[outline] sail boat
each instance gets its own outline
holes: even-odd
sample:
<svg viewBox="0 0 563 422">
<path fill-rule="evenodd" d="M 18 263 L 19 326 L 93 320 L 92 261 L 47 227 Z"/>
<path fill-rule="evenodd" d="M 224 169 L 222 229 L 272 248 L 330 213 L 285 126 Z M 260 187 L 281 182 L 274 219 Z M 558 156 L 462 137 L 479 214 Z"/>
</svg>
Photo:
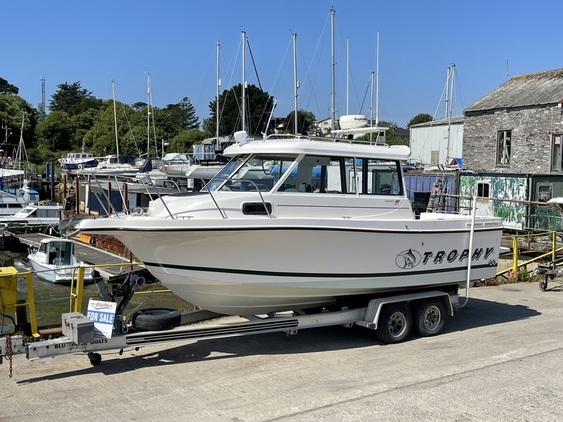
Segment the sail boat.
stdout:
<svg viewBox="0 0 563 422">
<path fill-rule="evenodd" d="M 373 117 L 371 120 L 371 126 L 368 127 L 368 120 L 366 116 L 358 114 L 354 115 L 348 114 L 348 95 L 347 93 L 346 109 L 347 114 L 340 117 L 339 122 L 340 129 L 335 129 L 336 116 L 335 103 L 336 105 L 335 92 L 335 71 L 336 63 L 335 54 L 334 23 L 336 12 L 332 6 L 331 11 L 331 40 L 332 62 L 332 97 L 331 102 L 332 106 L 331 129 L 331 135 L 333 138 L 338 137 L 344 137 L 352 139 L 355 134 L 377 133 L 379 138 L 381 133 L 385 133 L 389 128 L 385 127 L 378 127 L 376 118 L 376 125 L 373 127 Z M 347 75 L 349 66 L 349 53 L 347 50 Z M 348 93 L 348 76 L 347 78 L 347 91 Z"/>
<path fill-rule="evenodd" d="M 117 125 L 117 117 L 115 93 L 115 81 L 112 79 L 112 94 L 113 104 L 114 126 L 116 149 L 116 154 L 111 154 L 107 155 L 100 160 L 99 161 L 97 166 L 88 168 L 79 169 L 76 174 L 85 175 L 89 175 L 98 177 L 121 176 L 119 175 L 128 176 L 134 176 L 140 169 L 128 163 L 124 163 L 120 162 L 120 158 L 119 141 Z"/>
</svg>

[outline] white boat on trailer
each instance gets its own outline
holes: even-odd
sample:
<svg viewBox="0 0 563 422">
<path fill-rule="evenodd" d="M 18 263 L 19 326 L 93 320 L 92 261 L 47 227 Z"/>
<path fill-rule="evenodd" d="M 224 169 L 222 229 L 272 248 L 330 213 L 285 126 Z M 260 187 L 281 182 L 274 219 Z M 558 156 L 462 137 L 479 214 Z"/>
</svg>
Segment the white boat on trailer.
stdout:
<svg viewBox="0 0 563 422">
<path fill-rule="evenodd" d="M 452 292 L 469 279 L 476 280 L 495 276 L 503 227 L 500 218 L 456 214 L 424 213 L 417 219 L 405 191 L 401 164 L 411 156 L 408 147 L 313 140 L 301 137 L 247 141 L 245 133 L 237 133 L 237 143 L 223 151 L 231 160 L 201 192 L 164 196 L 150 202 L 148 210 L 141 215 L 84 220 L 78 228 L 85 233 L 111 235 L 122 241 L 153 275 L 180 297 L 201 308 L 222 314 L 241 315 L 266 314 L 281 311 L 305 311 L 344 303 L 384 293 L 434 289 Z"/>
<path fill-rule="evenodd" d="M 140 282 L 131 278 L 129 292 L 117 305 L 112 336 L 100 335 L 95 326 L 97 317 L 74 312 L 62 315 L 63 337 L 30 343 L 20 336 L 0 340 L 0 351 L 8 349 L 13 353 L 24 353 L 31 359 L 81 352 L 87 353 L 92 364 L 101 363 L 100 351 L 164 343 L 202 340 L 277 332 L 296 333 L 301 329 L 335 325 L 351 326 L 357 325 L 374 330 L 378 338 L 385 343 L 397 343 L 408 339 L 412 332 L 422 336 L 434 336 L 442 331 L 447 317 L 466 304 L 472 280 L 495 276 L 502 232 L 501 218 L 476 216 L 474 205 L 471 215 L 424 213 L 417 219 L 405 194 L 401 165 L 409 156 L 409 148 L 319 141 L 300 138 L 246 142 L 239 138 L 239 143 L 224 151 L 232 159 L 203 192 L 163 196 L 151 202 L 146 214 L 85 220 L 78 225 L 83 232 L 113 235 L 125 243 L 153 274 L 178 295 L 203 309 L 182 314 L 168 310 L 144 310 L 130 318 L 125 317 L 124 306 Z M 217 319 L 220 314 L 240 315 L 235 321 Z M 458 290 L 465 287 L 465 301 L 460 303 Z M 117 302 L 113 296 L 105 301 Z"/>
</svg>

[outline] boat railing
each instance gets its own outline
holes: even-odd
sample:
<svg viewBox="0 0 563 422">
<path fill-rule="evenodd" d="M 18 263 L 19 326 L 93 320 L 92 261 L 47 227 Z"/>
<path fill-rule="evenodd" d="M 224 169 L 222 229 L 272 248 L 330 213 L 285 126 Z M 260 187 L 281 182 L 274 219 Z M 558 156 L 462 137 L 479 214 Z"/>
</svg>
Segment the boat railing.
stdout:
<svg viewBox="0 0 563 422">
<path fill-rule="evenodd" d="M 248 183 L 253 186 L 254 186 L 255 190 L 247 190 L 250 191 L 255 191 L 258 193 L 261 202 L 268 217 L 268 218 L 272 218 L 270 210 L 265 201 L 262 192 L 258 186 L 253 180 L 247 179 L 237 179 L 237 181 Z M 221 215 L 223 219 L 228 219 L 227 215 L 222 209 L 217 201 L 212 189 L 209 189 L 209 181 L 200 192 L 205 192 L 209 194 L 217 209 Z M 218 181 L 222 181 L 222 185 L 224 185 L 223 181 L 224 182 L 230 181 L 233 179 L 215 177 L 215 178 L 211 180 Z M 203 179 L 197 178 L 199 180 L 203 183 L 205 183 Z M 168 212 L 170 212 L 167 207 Z"/>
<path fill-rule="evenodd" d="M 91 191 L 100 205 L 105 215 L 109 216 L 114 215 L 119 217 L 119 212 L 112 207 L 111 193 L 115 187 L 119 193 L 124 213 L 129 215 L 133 212 L 137 212 L 137 208 L 129 209 L 127 198 L 127 183 L 136 183 L 142 185 L 145 192 L 151 200 L 157 199 L 154 196 L 161 200 L 164 195 L 162 191 L 162 187 L 158 186 L 155 181 L 149 178 L 138 178 L 134 180 L 129 177 L 110 175 L 103 178 L 99 178 L 95 176 L 88 176 L 87 183 L 91 186 L 97 187 L 97 189 Z M 166 181 L 172 184 L 179 193 L 181 190 L 177 183 L 173 181 Z M 154 187 L 154 192 L 149 189 Z M 162 203 L 168 209 L 165 202 Z"/>
</svg>

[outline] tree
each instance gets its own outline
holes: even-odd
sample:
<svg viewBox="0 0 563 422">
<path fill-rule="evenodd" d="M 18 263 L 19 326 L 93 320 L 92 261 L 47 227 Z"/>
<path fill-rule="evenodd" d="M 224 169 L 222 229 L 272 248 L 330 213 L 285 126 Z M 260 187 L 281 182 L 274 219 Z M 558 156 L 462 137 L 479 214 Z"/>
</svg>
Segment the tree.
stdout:
<svg viewBox="0 0 563 422">
<path fill-rule="evenodd" d="M 34 143 L 35 139 L 34 135 L 37 123 L 38 111 L 32 107 L 22 98 L 16 95 L 0 94 L 0 148 L 4 150 L 5 155 L 10 155 L 10 151 L 16 148 L 21 137 L 23 137 L 26 147 L 30 146 Z M 21 133 L 22 127 L 22 116 L 23 118 L 23 134 Z"/>
<path fill-rule="evenodd" d="M 5 95 L 18 95 L 19 91 L 19 88 L 11 84 L 5 79 L 0 77 L 0 94 Z"/>
<path fill-rule="evenodd" d="M 175 134 L 180 133 L 182 130 L 198 128 L 199 126 L 199 118 L 196 114 L 195 108 L 191 103 L 188 97 L 184 97 L 180 103 L 174 104 L 168 104 L 164 110 L 168 115 L 170 127 Z"/>
<path fill-rule="evenodd" d="M 266 92 L 254 85 L 250 84 L 246 89 L 246 117 L 247 123 L 245 127 L 250 136 L 259 136 L 265 128 L 272 106 L 272 97 Z M 219 97 L 220 112 L 219 117 L 219 131 L 220 135 L 230 135 L 242 128 L 241 120 L 242 112 L 241 113 L 242 84 L 238 84 L 229 90 L 225 90 Z M 210 113 L 210 117 L 204 120 L 203 129 L 214 134 L 216 133 L 217 99 L 209 103 Z"/>
<path fill-rule="evenodd" d="M 426 113 L 420 113 L 411 119 L 407 125 L 407 128 L 409 128 L 413 125 L 432 121 L 433 119 L 431 115 Z"/>
<path fill-rule="evenodd" d="M 71 115 L 79 114 L 91 108 L 99 109 L 104 102 L 95 98 L 91 92 L 81 87 L 80 82 L 78 81 L 71 84 L 65 83 L 58 85 L 58 90 L 53 94 L 49 104 L 50 111 L 63 111 Z"/>
<path fill-rule="evenodd" d="M 194 144 L 200 142 L 204 139 L 212 136 L 210 133 L 204 132 L 197 129 L 193 128 L 184 130 L 170 140 L 168 151 L 173 152 L 179 152 L 186 153 L 191 152 Z"/>
<path fill-rule="evenodd" d="M 38 149 L 41 151 L 62 151 L 71 149 L 72 141 L 75 132 L 75 128 L 71 116 L 67 113 L 63 111 L 54 111 L 47 116 L 37 127 L 38 145 Z"/>
<path fill-rule="evenodd" d="M 302 109 L 297 111 L 297 126 L 298 134 L 308 135 L 311 130 L 314 126 L 316 121 L 315 115 L 311 112 Z M 287 115 L 282 124 L 282 127 L 278 126 L 277 130 L 283 133 L 294 133 L 295 131 L 294 118 L 295 112 L 293 111 Z"/>
</svg>

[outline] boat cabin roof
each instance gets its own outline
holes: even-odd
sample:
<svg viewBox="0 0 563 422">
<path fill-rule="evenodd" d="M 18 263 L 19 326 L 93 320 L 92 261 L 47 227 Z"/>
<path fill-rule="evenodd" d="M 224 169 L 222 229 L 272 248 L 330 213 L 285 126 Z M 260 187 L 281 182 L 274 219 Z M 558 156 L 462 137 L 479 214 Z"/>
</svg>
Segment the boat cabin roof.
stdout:
<svg viewBox="0 0 563 422">
<path fill-rule="evenodd" d="M 320 156 L 341 157 L 354 157 L 378 160 L 408 160 L 410 157 L 410 148 L 403 145 L 374 145 L 355 143 L 351 143 L 347 140 L 329 140 L 325 141 L 315 140 L 311 140 L 307 138 L 286 138 L 284 139 L 274 139 L 256 140 L 245 142 L 236 143 L 225 149 L 223 155 L 230 157 L 246 154 L 300 154 Z"/>
</svg>

